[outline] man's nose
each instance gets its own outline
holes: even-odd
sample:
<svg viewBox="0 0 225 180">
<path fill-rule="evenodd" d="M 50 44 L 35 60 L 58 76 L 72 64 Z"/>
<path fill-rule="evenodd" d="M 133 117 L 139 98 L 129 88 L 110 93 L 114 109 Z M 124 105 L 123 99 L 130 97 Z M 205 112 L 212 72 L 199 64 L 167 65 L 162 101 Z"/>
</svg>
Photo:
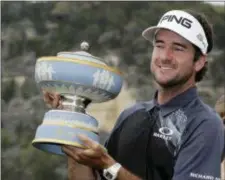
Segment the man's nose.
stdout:
<svg viewBox="0 0 225 180">
<path fill-rule="evenodd" d="M 173 52 L 171 48 L 165 48 L 161 51 L 160 56 L 161 60 L 166 60 L 166 61 L 174 59 L 173 58 Z"/>
</svg>

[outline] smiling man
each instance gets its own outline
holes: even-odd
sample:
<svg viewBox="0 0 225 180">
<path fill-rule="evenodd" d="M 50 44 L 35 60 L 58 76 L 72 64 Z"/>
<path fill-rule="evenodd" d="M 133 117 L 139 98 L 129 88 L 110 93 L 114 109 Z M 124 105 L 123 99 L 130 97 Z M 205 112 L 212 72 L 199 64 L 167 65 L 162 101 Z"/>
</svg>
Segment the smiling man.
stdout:
<svg viewBox="0 0 225 180">
<path fill-rule="evenodd" d="M 100 145 L 82 136 L 80 137 L 87 148 L 82 150 L 71 146 L 65 146 L 63 149 L 67 156 L 75 161 L 86 166 L 87 170 L 93 169 L 98 171 L 102 179 L 112 180 L 116 179 L 121 180 L 138 180 L 142 179 L 149 180 L 220 180 L 220 166 L 224 143 L 224 131 L 221 119 L 214 110 L 202 102 L 197 94 L 196 83 L 202 80 L 207 68 L 207 63 L 206 59 L 207 55 L 212 49 L 213 45 L 212 38 L 212 30 L 209 24 L 203 16 L 191 11 L 172 10 L 163 15 L 159 21 L 157 26 L 147 28 L 143 33 L 144 38 L 152 42 L 154 48 L 150 65 L 151 72 L 157 85 L 157 90 L 153 100 L 139 103 L 123 111 L 119 117 L 105 145 L 107 151 Z M 58 96 L 50 101 L 48 94 L 45 94 L 46 102 L 56 106 L 60 103 Z M 79 179 L 79 172 L 74 173 L 75 175 L 73 179 Z"/>
</svg>

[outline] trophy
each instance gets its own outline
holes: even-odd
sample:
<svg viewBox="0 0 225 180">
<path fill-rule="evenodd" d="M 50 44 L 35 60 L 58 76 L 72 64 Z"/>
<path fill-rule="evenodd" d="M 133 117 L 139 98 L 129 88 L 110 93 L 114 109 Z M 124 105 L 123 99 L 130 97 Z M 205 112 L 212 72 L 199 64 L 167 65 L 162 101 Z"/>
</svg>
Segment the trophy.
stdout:
<svg viewBox="0 0 225 180">
<path fill-rule="evenodd" d="M 99 143 L 98 121 L 93 116 L 86 114 L 86 107 L 91 103 L 99 103 L 108 101 L 114 99 L 120 93 L 123 81 L 121 72 L 114 68 L 109 66 L 99 58 L 88 53 L 89 45 L 87 42 L 81 42 L 81 51 L 73 52 L 61 52 L 57 53 L 57 56 L 38 57 L 35 67 L 35 81 L 40 89 L 49 92 L 58 94 L 61 96 L 63 108 L 61 109 L 52 109 L 45 113 L 42 124 L 38 126 L 32 145 L 39 149 L 52 154 L 65 155 L 62 149 L 62 145 L 70 145 L 81 148 L 85 147 L 76 135 L 82 134 L 85 135 L 92 140 Z"/>
</svg>

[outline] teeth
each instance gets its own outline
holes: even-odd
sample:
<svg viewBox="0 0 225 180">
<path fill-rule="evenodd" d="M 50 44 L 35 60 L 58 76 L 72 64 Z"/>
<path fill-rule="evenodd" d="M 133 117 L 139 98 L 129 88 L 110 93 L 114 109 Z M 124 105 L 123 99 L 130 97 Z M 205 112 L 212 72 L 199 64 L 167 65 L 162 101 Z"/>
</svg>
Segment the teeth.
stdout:
<svg viewBox="0 0 225 180">
<path fill-rule="evenodd" d="M 167 70 L 168 69 L 173 69 L 169 67 L 160 67 L 163 69 Z"/>
</svg>

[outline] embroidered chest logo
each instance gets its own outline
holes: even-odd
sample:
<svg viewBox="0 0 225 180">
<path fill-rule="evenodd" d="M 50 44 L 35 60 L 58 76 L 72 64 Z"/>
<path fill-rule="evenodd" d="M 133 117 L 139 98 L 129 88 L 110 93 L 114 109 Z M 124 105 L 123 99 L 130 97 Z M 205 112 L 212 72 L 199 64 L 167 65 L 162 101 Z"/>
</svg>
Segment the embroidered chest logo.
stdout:
<svg viewBox="0 0 225 180">
<path fill-rule="evenodd" d="M 162 114 L 159 114 L 159 118 L 158 127 L 159 127 L 158 132 L 154 132 L 153 135 L 154 136 L 163 139 L 167 141 L 173 141 L 171 142 L 175 145 L 179 144 L 181 136 L 185 127 L 185 126 L 187 119 L 187 118 L 184 113 L 181 109 L 178 109 L 178 110 L 174 112 L 165 118 L 160 115 Z"/>
<path fill-rule="evenodd" d="M 153 136 L 163 139 L 167 141 L 167 140 L 171 140 L 172 138 L 173 130 L 167 127 L 162 127 L 158 129 L 159 133 L 155 132 L 154 131 Z"/>
</svg>

